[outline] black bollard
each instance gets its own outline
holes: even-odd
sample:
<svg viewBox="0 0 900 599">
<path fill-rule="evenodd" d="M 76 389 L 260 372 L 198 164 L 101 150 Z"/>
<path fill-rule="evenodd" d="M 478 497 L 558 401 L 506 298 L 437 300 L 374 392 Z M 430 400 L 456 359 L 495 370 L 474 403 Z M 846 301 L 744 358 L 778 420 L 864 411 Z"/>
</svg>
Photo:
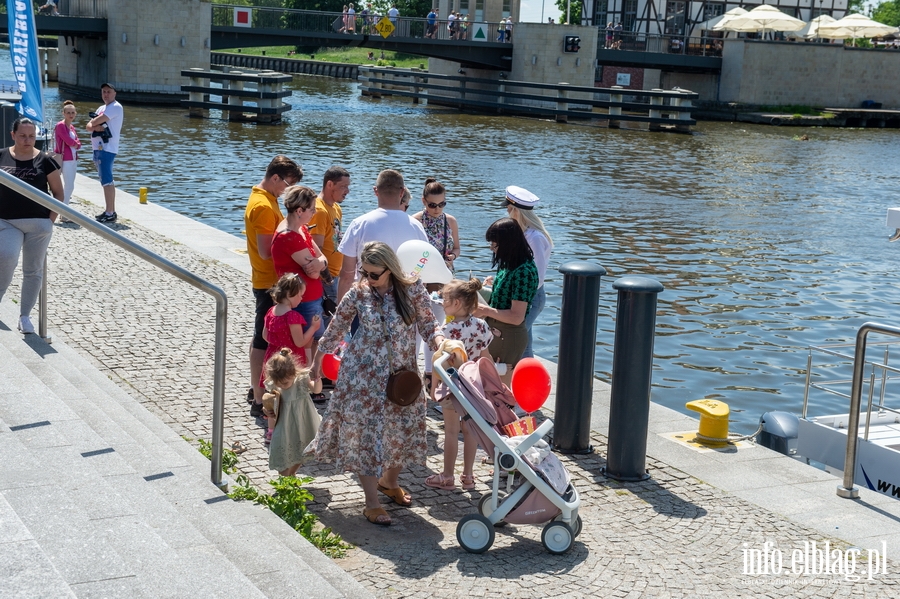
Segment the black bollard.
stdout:
<svg viewBox="0 0 900 599">
<path fill-rule="evenodd" d="M 621 481 L 639 481 L 649 478 L 646 469 L 646 453 L 650 400 L 650 392 L 657 295 L 664 290 L 663 285 L 654 279 L 638 276 L 628 276 L 616 280 L 613 285 L 618 292 L 611 389 L 606 476 Z"/>
<path fill-rule="evenodd" d="M 602 266 L 582 261 L 572 261 L 562 265 L 558 271 L 564 274 L 563 293 L 561 311 L 555 418 L 554 423 L 553 449 L 562 453 L 593 453 L 593 448 L 590 444 L 590 430 L 593 389 L 593 373 L 596 339 L 597 316 L 601 278 L 607 272 Z"/>
</svg>

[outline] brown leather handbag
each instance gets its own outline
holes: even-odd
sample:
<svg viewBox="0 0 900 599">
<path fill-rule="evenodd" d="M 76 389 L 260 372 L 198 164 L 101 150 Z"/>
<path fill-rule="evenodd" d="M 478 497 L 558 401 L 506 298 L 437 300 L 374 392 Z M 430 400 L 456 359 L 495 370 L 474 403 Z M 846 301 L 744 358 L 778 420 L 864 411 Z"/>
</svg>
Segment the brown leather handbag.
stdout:
<svg viewBox="0 0 900 599">
<path fill-rule="evenodd" d="M 397 405 L 403 407 L 411 405 L 419 398 L 423 385 L 422 380 L 418 372 L 407 369 L 399 369 L 390 373 L 386 387 L 386 395 L 388 400 Z M 379 303 L 379 309 L 384 330 L 386 336 L 389 362 L 389 369 L 393 363 L 391 347 L 392 343 L 391 337 L 387 328 L 386 319 L 383 309 L 383 303 Z"/>
</svg>

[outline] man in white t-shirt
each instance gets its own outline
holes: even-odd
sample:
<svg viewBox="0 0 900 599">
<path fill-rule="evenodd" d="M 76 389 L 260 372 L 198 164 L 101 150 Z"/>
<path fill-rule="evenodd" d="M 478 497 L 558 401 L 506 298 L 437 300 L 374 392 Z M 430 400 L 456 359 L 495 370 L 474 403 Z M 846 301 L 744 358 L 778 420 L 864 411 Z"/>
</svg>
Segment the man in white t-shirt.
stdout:
<svg viewBox="0 0 900 599">
<path fill-rule="evenodd" d="M 397 34 L 397 20 L 399 15 L 399 11 L 396 4 L 392 4 L 390 9 L 388 11 L 388 17 L 390 21 L 395 27 L 391 34 L 392 36 Z"/>
<path fill-rule="evenodd" d="M 104 105 L 100 106 L 95 113 L 91 113 L 92 118 L 88 123 L 86 128 L 91 134 L 91 141 L 93 152 L 93 160 L 98 170 L 104 194 L 105 206 L 105 211 L 95 217 L 97 221 L 103 223 L 116 223 L 115 200 L 116 192 L 113 174 L 113 164 L 119 149 L 120 136 L 124 115 L 123 107 L 116 101 L 116 89 L 109 83 L 104 83 L 101 87 L 101 94 Z"/>
<path fill-rule="evenodd" d="M 344 233 L 338 250 L 343 256 L 338 288 L 338 303 L 350 288 L 357 276 L 357 266 L 364 244 L 371 241 L 380 241 L 387 244 L 395 253 L 403 242 L 416 239 L 428 241 L 422 225 L 401 209 L 401 199 L 405 185 L 401 174 L 397 170 L 386 169 L 379 174 L 374 190 L 378 201 L 378 208 L 354 219 Z"/>
</svg>

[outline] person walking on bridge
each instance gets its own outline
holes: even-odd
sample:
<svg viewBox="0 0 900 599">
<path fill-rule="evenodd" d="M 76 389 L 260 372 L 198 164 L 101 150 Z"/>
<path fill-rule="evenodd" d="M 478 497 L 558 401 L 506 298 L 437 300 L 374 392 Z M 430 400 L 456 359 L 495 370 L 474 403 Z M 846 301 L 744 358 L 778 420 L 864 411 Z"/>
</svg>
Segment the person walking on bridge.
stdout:
<svg viewBox="0 0 900 599">
<path fill-rule="evenodd" d="M 93 160 L 98 170 L 105 200 L 105 211 L 95 217 L 97 221 L 103 223 L 114 223 L 117 219 L 115 208 L 116 191 L 113 175 L 113 164 L 119 150 L 120 134 L 124 117 L 123 107 L 116 100 L 116 89 L 109 83 L 104 83 L 101 87 L 101 94 L 104 104 L 98 108 L 96 112 L 90 113 L 91 119 L 87 125 L 87 129 L 91 134 L 91 141 L 93 152 Z"/>
</svg>

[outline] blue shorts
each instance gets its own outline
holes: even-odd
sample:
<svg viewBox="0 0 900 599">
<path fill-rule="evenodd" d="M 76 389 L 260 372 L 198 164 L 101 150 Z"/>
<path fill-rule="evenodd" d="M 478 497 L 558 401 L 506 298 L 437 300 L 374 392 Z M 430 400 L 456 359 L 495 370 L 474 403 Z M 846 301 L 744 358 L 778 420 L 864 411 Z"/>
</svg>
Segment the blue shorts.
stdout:
<svg viewBox="0 0 900 599">
<path fill-rule="evenodd" d="M 113 165 L 116 155 L 112 153 L 101 150 L 93 150 L 93 160 L 98 170 L 102 187 L 104 186 L 114 185 L 113 172 Z"/>
<path fill-rule="evenodd" d="M 324 324 L 322 298 L 306 302 L 301 302 L 294 310 L 301 314 L 308 324 L 304 329 L 304 331 L 308 330 L 312 325 L 313 316 L 318 315 L 320 319 L 318 328 L 314 334 L 314 339 L 319 340 L 325 332 Z"/>
</svg>

